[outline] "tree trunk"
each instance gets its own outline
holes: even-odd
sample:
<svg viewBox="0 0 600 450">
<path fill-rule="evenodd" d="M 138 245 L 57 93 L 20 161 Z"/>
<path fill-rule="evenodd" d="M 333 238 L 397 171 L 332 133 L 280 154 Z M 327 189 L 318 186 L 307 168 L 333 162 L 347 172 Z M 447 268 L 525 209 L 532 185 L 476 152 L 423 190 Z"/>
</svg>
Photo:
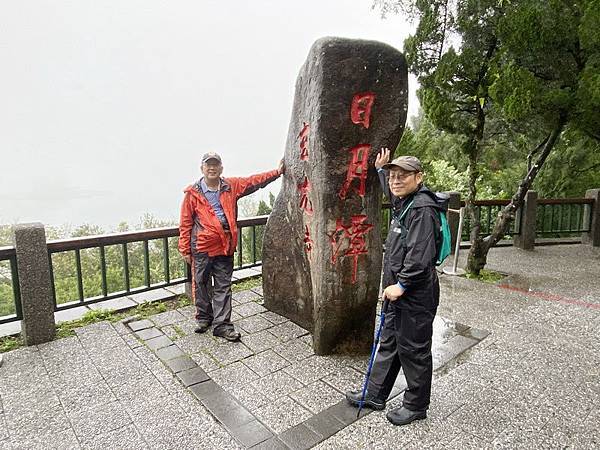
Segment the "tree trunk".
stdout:
<svg viewBox="0 0 600 450">
<path fill-rule="evenodd" d="M 471 230 L 470 235 L 471 247 L 467 259 L 466 271 L 478 275 L 480 270 L 485 266 L 487 252 L 484 248 L 484 243 L 479 235 L 481 226 L 480 217 L 477 208 L 473 205 L 476 199 L 477 191 L 476 183 L 479 176 L 478 161 L 485 123 L 485 114 L 479 102 L 477 102 L 477 124 L 472 139 L 468 142 L 466 151 L 469 157 L 469 165 L 468 169 L 469 177 L 469 195 L 466 204 L 467 211 L 471 224 Z"/>
<path fill-rule="evenodd" d="M 515 216 L 516 210 L 522 206 L 524 198 L 544 164 L 547 158 L 557 142 L 565 126 L 566 120 L 561 118 L 554 129 L 550 133 L 543 143 L 542 150 L 535 164 L 531 167 L 526 176 L 520 183 L 518 189 L 511 199 L 510 203 L 500 212 L 492 233 L 484 239 L 485 245 L 485 256 L 487 256 L 489 249 L 495 245 L 506 233 Z"/>
</svg>

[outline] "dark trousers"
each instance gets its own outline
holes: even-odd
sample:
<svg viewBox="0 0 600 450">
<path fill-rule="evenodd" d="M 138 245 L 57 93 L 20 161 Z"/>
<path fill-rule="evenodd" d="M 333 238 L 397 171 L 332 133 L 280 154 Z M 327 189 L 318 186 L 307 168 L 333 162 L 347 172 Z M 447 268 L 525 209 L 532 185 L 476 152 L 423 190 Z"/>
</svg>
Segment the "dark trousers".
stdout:
<svg viewBox="0 0 600 450">
<path fill-rule="evenodd" d="M 192 284 L 193 299 L 196 309 L 196 320 L 202 322 L 213 323 L 213 333 L 226 328 L 234 328 L 231 322 L 232 300 L 231 284 L 233 269 L 233 256 L 225 256 L 225 255 L 210 257 L 205 253 L 194 253 L 192 257 Z"/>
<path fill-rule="evenodd" d="M 408 387 L 404 393 L 403 406 L 410 410 L 424 410 L 428 408 L 430 402 L 433 366 L 431 353 L 433 325 L 436 310 L 416 311 L 397 308 L 391 303 L 386 313 L 385 322 L 368 386 L 369 395 L 382 399 L 387 399 L 392 389 L 401 367 L 405 375 Z"/>
</svg>

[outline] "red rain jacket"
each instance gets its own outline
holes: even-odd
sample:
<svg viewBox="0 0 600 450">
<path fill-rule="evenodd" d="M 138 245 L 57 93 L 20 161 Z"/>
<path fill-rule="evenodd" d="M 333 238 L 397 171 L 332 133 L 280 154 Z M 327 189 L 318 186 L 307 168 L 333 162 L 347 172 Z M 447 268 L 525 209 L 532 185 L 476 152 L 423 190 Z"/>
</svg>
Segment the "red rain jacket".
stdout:
<svg viewBox="0 0 600 450">
<path fill-rule="evenodd" d="M 231 233 L 226 233 L 208 200 L 204 195 L 200 186 L 200 181 L 184 189 L 185 195 L 181 209 L 179 232 L 180 234 L 178 247 L 182 255 L 189 255 L 193 252 L 206 252 L 209 256 L 230 255 L 234 254 L 238 236 L 237 221 L 237 200 L 243 196 L 248 195 L 265 186 L 279 177 L 280 173 L 277 169 L 267 172 L 241 178 L 221 178 L 221 185 L 219 198 L 230 228 Z"/>
</svg>

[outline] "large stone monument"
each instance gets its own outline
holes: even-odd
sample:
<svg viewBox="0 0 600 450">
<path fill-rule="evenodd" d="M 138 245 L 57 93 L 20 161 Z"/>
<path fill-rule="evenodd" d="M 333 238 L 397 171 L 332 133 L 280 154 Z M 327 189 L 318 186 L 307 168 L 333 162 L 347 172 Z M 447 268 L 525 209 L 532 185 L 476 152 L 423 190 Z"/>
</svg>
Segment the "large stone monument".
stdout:
<svg viewBox="0 0 600 450">
<path fill-rule="evenodd" d="M 375 311 L 379 288 L 382 257 L 382 244 L 379 229 L 381 213 L 381 191 L 373 164 L 380 147 L 395 148 L 401 137 L 405 122 L 407 107 L 407 67 L 403 55 L 394 48 L 379 42 L 336 38 L 323 38 L 314 43 L 298 77 L 285 155 L 286 172 L 282 188 L 266 226 L 262 257 L 265 306 L 313 332 L 314 348 L 317 354 L 346 353 L 367 353 L 372 343 Z"/>
</svg>

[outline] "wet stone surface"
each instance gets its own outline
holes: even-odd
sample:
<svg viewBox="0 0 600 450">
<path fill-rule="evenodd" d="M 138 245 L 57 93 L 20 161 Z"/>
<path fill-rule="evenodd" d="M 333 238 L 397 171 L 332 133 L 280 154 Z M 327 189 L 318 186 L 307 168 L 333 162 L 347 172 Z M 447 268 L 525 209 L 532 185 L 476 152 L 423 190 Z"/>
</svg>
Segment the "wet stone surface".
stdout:
<svg viewBox="0 0 600 450">
<path fill-rule="evenodd" d="M 200 442 L 208 448 L 241 448 L 247 446 L 290 448 L 314 445 L 318 448 L 396 447 L 401 441 L 403 448 L 571 448 L 597 448 L 600 440 L 596 425 L 600 419 L 600 356 L 594 349 L 600 348 L 600 311 L 591 305 L 600 304 L 600 288 L 593 267 L 599 256 L 583 247 L 544 248 L 527 253 L 511 249 L 492 250 L 489 267 L 509 273 L 512 267 L 523 267 L 531 289 L 524 292 L 464 279 L 441 276 L 442 301 L 435 324 L 433 355 L 436 367 L 432 399 L 427 419 L 405 427 L 392 427 L 385 418 L 385 413 L 366 410 L 359 420 L 343 399 L 344 390 L 359 387 L 367 364 L 367 357 L 323 357 L 312 354 L 310 333 L 272 313 L 258 312 L 247 317 L 262 317 L 271 324 L 269 328 L 244 335 L 241 342 L 232 344 L 208 334 L 194 334 L 191 314 L 175 324 L 170 323 L 177 314 L 165 314 L 158 320 L 169 325 L 157 326 L 155 320 L 137 325 L 102 322 L 78 329 L 75 336 L 5 353 L 0 371 L 0 448 L 192 448 Z M 583 259 L 589 262 L 581 275 L 572 271 L 576 285 L 562 277 L 552 281 L 545 292 L 546 274 L 558 267 L 573 267 Z M 237 294 L 244 303 L 258 301 L 255 292 Z M 135 332 L 157 329 L 159 336 L 142 339 Z M 172 342 L 152 348 L 152 340 L 163 337 Z M 176 325 L 180 331 L 176 340 L 164 331 Z M 402 395 L 388 401 L 388 409 L 400 405 Z M 215 399 L 227 400 L 224 410 Z"/>
</svg>

